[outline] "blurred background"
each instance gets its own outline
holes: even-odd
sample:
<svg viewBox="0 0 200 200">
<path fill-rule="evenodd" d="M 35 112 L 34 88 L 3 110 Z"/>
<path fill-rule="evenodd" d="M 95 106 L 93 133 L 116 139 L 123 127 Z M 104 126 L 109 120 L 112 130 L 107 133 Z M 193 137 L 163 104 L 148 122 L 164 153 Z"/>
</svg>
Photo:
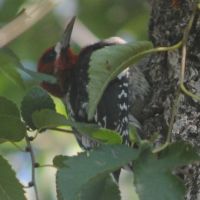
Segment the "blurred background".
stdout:
<svg viewBox="0 0 200 200">
<path fill-rule="evenodd" d="M 148 40 L 148 24 L 150 8 L 146 0 L 142 0 L 60 0 L 53 10 L 35 25 L 27 31 L 14 40 L 8 45 L 17 55 L 26 68 L 36 71 L 37 61 L 45 49 L 54 45 L 59 39 L 68 21 L 72 16 L 77 15 L 77 20 L 73 35 L 72 47 L 78 52 L 81 47 L 92 43 L 100 39 L 107 38 L 113 36 L 119 36 L 128 41 L 143 40 Z M 51 164 L 54 156 L 59 154 L 70 155 L 74 155 L 81 150 L 74 139 L 73 135 L 59 132 L 46 132 L 41 134 L 34 140 L 33 145 L 37 160 L 40 164 Z M 10 162 L 17 173 L 17 176 L 24 185 L 27 185 L 31 178 L 30 163 L 30 159 L 29 154 L 19 152 L 17 153 L 15 147 L 8 143 L 5 143 L 0 145 L 0 154 L 3 154 Z M 21 75 L 26 84 L 26 89 L 22 89 L 6 76 L 0 68 L 0 95 L 8 98 L 15 102 L 20 108 L 20 103 L 25 93 L 32 86 L 38 84 L 37 82 L 27 75 L 22 73 Z M 55 170 L 52 168 L 40 168 L 36 169 L 37 175 L 37 181 L 39 189 L 39 193 L 41 200 L 56 200 L 55 187 Z M 26 5 L 37 2 L 36 0 L 0 0 L 0 26 L 2 27 L 14 19 Z M 60 113 L 65 113 L 64 107 L 59 99 L 54 98 L 57 109 Z M 34 200 L 34 194 L 31 189 L 27 189 L 28 199 Z M 126 172 L 121 181 L 122 186 L 126 191 L 126 176 Z M 123 197 L 124 200 L 131 199 L 125 190 Z M 18 144 L 24 149 L 26 143 L 22 142 Z M 0 67 L 5 64 L 0 56 Z"/>
</svg>

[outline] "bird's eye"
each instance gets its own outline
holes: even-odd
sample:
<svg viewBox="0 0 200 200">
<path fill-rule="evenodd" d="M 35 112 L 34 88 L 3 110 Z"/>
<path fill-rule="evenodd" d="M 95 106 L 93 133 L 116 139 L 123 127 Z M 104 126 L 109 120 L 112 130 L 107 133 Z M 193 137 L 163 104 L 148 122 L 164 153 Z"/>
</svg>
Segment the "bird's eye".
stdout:
<svg viewBox="0 0 200 200">
<path fill-rule="evenodd" d="M 48 51 L 44 54 L 42 59 L 44 63 L 49 63 L 54 61 L 56 57 L 56 51 L 55 53 L 54 49 L 50 49 L 52 50 Z"/>
</svg>

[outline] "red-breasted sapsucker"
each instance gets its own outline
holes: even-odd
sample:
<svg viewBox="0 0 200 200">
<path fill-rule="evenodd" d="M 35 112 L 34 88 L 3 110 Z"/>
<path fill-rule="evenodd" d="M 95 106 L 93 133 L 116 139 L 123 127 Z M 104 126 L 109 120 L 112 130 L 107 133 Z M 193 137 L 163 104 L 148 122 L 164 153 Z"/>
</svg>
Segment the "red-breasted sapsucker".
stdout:
<svg viewBox="0 0 200 200">
<path fill-rule="evenodd" d="M 41 57 L 38 64 L 38 71 L 42 73 L 53 75 L 57 78 L 57 84 L 51 84 L 47 82 L 42 82 L 41 86 L 53 95 L 61 98 L 65 104 L 71 116 L 75 121 L 82 122 L 95 123 L 102 127 L 103 127 L 117 131 L 123 137 L 123 143 L 129 145 L 130 143 L 128 133 L 128 126 L 131 122 L 135 127 L 140 125 L 134 116 L 133 112 L 139 108 L 139 104 L 144 101 L 145 96 L 148 92 L 148 84 L 143 74 L 137 69 L 128 68 L 121 73 L 113 80 L 109 83 L 98 105 L 94 118 L 90 121 L 88 121 L 87 109 L 88 105 L 88 81 L 89 83 L 88 73 L 89 63 L 91 55 L 94 51 L 109 45 L 122 44 L 126 42 L 123 39 L 115 37 L 101 41 L 83 48 L 78 55 L 74 54 L 70 47 L 70 38 L 75 20 L 74 16 L 67 27 L 61 40 L 54 46 L 46 50 L 44 54 Z M 97 143 L 89 138 L 78 133 L 78 131 L 74 130 L 76 138 L 83 149 L 89 149 L 97 145 Z"/>
</svg>

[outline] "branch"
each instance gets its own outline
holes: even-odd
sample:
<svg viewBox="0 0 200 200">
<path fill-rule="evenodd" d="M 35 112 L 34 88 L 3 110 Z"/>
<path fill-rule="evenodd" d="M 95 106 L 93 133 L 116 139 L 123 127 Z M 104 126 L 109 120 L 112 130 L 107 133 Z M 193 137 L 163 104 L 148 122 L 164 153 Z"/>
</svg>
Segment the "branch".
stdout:
<svg viewBox="0 0 200 200">
<path fill-rule="evenodd" d="M 37 22 L 50 12 L 54 7 L 56 4 L 56 0 L 46 0 L 44 1 L 39 1 L 24 9 L 14 20 L 7 24 L 2 28 L 0 30 L 0 48 L 8 44 L 8 43 L 16 38 L 31 27 Z"/>
<path fill-rule="evenodd" d="M 36 200 L 39 200 L 39 197 L 36 183 L 35 174 L 35 165 L 36 165 L 34 152 L 33 151 L 31 143 L 29 139 L 28 135 L 26 135 L 25 138 L 27 145 L 27 152 L 31 153 L 30 154 L 32 167 L 32 177 L 31 184 L 34 188 Z"/>
</svg>

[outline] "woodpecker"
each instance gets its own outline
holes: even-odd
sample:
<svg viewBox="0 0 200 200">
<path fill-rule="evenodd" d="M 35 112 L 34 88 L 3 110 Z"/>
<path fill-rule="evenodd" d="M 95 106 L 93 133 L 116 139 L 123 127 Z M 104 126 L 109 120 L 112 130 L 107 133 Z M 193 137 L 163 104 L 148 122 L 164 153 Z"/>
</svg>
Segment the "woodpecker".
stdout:
<svg viewBox="0 0 200 200">
<path fill-rule="evenodd" d="M 115 37 L 97 42 L 82 49 L 77 56 L 70 47 L 70 39 L 75 21 L 75 17 L 73 17 L 67 26 L 61 40 L 54 46 L 46 50 L 39 60 L 38 65 L 38 72 L 52 75 L 56 77 L 57 81 L 54 85 L 44 81 L 40 84 L 43 88 L 53 95 L 62 99 L 68 110 L 72 119 L 79 122 L 94 123 L 106 128 L 117 131 L 122 137 L 124 144 L 130 145 L 128 134 L 129 123 L 131 123 L 135 126 L 139 127 L 139 123 L 134 116 L 128 111 L 130 110 L 134 113 L 134 102 L 139 101 L 143 101 L 148 92 L 148 84 L 143 74 L 136 68 L 132 70 L 128 68 L 122 72 L 113 80 L 109 83 L 97 107 L 94 118 L 90 121 L 88 121 L 87 109 L 88 107 L 88 84 L 89 80 L 88 71 L 90 58 L 93 52 L 106 46 L 126 43 L 123 39 Z M 80 146 L 87 150 L 96 146 L 97 142 L 86 136 L 80 134 L 75 129 L 74 132 Z"/>
</svg>

